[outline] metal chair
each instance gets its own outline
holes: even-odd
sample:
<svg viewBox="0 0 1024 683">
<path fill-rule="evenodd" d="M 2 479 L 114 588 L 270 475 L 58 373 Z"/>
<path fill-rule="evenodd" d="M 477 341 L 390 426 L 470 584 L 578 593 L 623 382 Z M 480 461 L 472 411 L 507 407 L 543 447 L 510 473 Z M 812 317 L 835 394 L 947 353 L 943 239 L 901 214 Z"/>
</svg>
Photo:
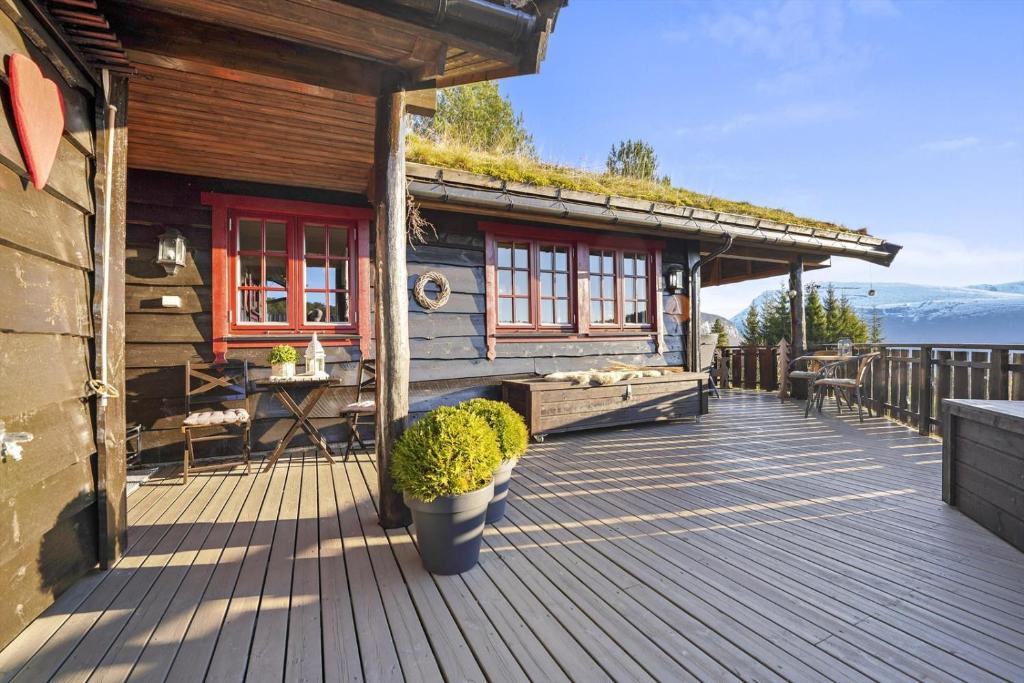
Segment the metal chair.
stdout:
<svg viewBox="0 0 1024 683">
<path fill-rule="evenodd" d="M 798 358 L 790 362 L 785 379 L 787 385 L 786 390 L 786 395 L 792 396 L 792 380 L 806 380 L 808 388 L 808 407 L 810 404 L 813 385 L 815 381 L 823 376 L 824 365 L 821 361 L 817 361 L 813 359 L 806 359 L 807 370 L 798 370 L 792 369 L 796 365 Z M 831 351 L 817 351 L 812 355 L 832 355 Z M 805 409 L 805 417 L 809 414 L 809 410 Z"/>
<path fill-rule="evenodd" d="M 852 403 L 849 392 L 853 390 L 853 398 L 857 401 L 859 422 L 864 422 L 863 411 L 864 405 L 862 401 L 861 390 L 864 380 L 871 365 L 881 354 L 876 352 L 857 357 L 858 365 L 855 379 L 825 375 L 813 382 L 813 388 L 820 412 L 825 393 L 829 390 L 835 391 L 838 411 L 842 411 L 840 395 L 846 400 L 848 406 L 852 409 Z M 828 366 L 829 371 L 846 363 L 833 363 Z M 868 407 L 868 417 L 872 416 L 870 405 Z"/>
<path fill-rule="evenodd" d="M 359 433 L 359 428 L 365 419 L 369 419 L 375 424 L 376 404 L 375 400 L 376 378 L 376 370 L 375 359 L 364 359 L 359 362 L 357 371 L 356 394 L 356 400 L 342 408 L 340 415 L 348 421 L 349 433 L 343 460 L 347 461 L 356 442 L 368 454 L 372 453 L 362 439 Z"/>
<path fill-rule="evenodd" d="M 181 428 L 185 438 L 185 448 L 183 466 L 183 483 L 187 483 L 190 472 L 205 471 L 233 467 L 239 464 L 245 464 L 247 474 L 251 472 L 250 462 L 251 452 L 250 440 L 251 422 L 248 410 L 248 363 L 244 361 L 239 364 L 201 364 L 185 363 L 185 384 L 186 416 Z M 197 467 L 195 461 L 195 443 L 242 438 L 242 460 L 222 461 Z M 202 430 L 215 429 L 219 431 L 226 427 L 241 427 L 241 433 L 232 432 L 201 435 Z M 241 401 L 243 407 L 232 407 Z M 202 410 L 195 410 L 195 406 L 203 406 Z"/>
</svg>

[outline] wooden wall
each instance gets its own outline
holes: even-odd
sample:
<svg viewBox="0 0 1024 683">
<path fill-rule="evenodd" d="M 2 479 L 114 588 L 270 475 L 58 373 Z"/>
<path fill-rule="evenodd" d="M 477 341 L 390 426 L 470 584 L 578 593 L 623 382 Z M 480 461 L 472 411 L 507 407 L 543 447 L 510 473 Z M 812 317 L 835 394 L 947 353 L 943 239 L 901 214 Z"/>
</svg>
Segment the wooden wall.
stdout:
<svg viewBox="0 0 1024 683">
<path fill-rule="evenodd" d="M 202 190 L 364 206 L 366 198 L 323 192 L 253 185 L 137 170 L 129 174 L 126 284 L 127 328 L 126 353 L 129 421 L 143 424 L 145 457 L 149 461 L 180 459 L 182 450 L 180 427 L 183 412 L 182 367 L 186 360 L 212 361 L 212 322 L 210 284 L 210 212 L 198 202 Z M 410 407 L 414 418 L 435 407 L 480 395 L 499 398 L 501 378 L 601 366 L 609 360 L 652 364 L 681 363 L 682 329 L 673 323 L 666 329 L 667 354 L 657 355 L 653 341 L 613 341 L 521 344 L 499 344 L 497 359 L 487 361 L 484 331 L 484 243 L 473 216 L 425 210 L 423 214 L 435 227 L 438 235 L 408 250 L 410 302 L 411 372 Z M 270 395 L 255 396 L 254 450 L 270 449 L 287 427 L 286 412 Z M 173 226 L 189 240 L 189 262 L 177 275 L 169 276 L 153 262 L 158 234 Z M 447 276 L 453 292 L 445 308 L 427 313 L 412 300 L 411 290 L 419 274 L 436 269 Z M 323 400 L 314 419 L 333 441 L 347 436 L 336 414 L 352 397 L 352 390 L 342 390 Z M 327 347 L 329 372 L 353 384 L 359 353 L 357 347 Z M 267 349 L 229 350 L 228 359 L 248 358 L 257 376 L 269 372 L 265 359 Z M 684 243 L 672 244 L 666 252 L 665 262 L 686 260 Z M 161 295 L 178 295 L 183 300 L 181 309 L 162 309 L 159 304 Z"/>
<path fill-rule="evenodd" d="M 45 40 L 46 33 L 19 2 L 12 3 L 0 15 L 0 53 L 4 57 L 0 79 L 0 208 L 0 388 L 0 419 L 9 431 L 32 432 L 34 440 L 24 445 L 23 460 L 0 463 L 0 649 L 72 583 L 97 564 L 96 451 L 92 409 L 86 390 L 91 364 L 92 274 L 91 217 L 93 213 L 94 106 L 88 82 L 57 46 L 45 45 L 52 61 L 25 36 L 33 34 Z M 66 128 L 47 187 L 41 191 L 30 186 L 13 123 L 6 57 L 15 52 L 30 56 L 59 87 L 66 103 Z"/>
</svg>

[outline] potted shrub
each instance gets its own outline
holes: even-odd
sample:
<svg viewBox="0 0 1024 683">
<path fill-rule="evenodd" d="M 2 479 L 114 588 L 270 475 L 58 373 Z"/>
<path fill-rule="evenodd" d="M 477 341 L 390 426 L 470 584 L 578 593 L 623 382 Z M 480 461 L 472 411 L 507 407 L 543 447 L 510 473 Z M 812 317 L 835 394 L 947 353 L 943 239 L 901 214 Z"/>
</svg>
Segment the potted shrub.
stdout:
<svg viewBox="0 0 1024 683">
<path fill-rule="evenodd" d="M 457 574 L 472 568 L 478 561 L 487 507 L 493 496 L 492 472 L 501 460 L 496 435 L 484 419 L 467 410 L 453 407 L 442 407 L 432 411 L 406 431 L 395 445 L 392 456 L 391 472 L 397 489 L 403 493 L 405 502 L 411 510 L 417 543 L 424 567 L 434 574 Z"/>
<path fill-rule="evenodd" d="M 277 345 L 271 349 L 268 359 L 272 367 L 272 376 L 276 377 L 289 378 L 295 376 L 296 372 L 296 363 L 298 359 L 298 353 L 293 347 L 286 345 Z"/>
<path fill-rule="evenodd" d="M 526 450 L 528 443 L 528 430 L 524 420 L 511 406 L 503 402 L 480 398 L 464 402 L 461 406 L 486 420 L 495 433 L 502 459 L 500 463 L 493 473 L 494 483 L 494 497 L 488 507 L 486 522 L 492 524 L 501 520 L 505 513 L 509 483 L 512 471 L 519 459 Z"/>
</svg>

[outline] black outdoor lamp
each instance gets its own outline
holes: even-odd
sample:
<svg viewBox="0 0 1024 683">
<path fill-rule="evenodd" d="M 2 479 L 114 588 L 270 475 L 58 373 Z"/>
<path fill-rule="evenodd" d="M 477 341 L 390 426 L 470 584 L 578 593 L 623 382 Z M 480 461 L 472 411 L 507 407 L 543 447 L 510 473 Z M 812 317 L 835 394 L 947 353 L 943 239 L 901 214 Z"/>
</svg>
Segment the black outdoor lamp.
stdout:
<svg viewBox="0 0 1024 683">
<path fill-rule="evenodd" d="M 670 294 L 674 294 L 686 290 L 686 270 L 684 266 L 680 264 L 673 263 L 665 265 L 663 274 L 665 282 L 665 289 Z"/>
</svg>

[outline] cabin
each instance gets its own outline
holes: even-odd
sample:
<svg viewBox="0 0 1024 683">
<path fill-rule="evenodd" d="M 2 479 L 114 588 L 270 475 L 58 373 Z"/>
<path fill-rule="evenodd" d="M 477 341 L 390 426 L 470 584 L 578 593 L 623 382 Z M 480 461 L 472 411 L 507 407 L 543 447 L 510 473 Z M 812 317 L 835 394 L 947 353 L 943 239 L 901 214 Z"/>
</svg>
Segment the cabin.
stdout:
<svg viewBox="0 0 1024 683">
<path fill-rule="evenodd" d="M 487 530 L 480 566 L 460 577 L 432 576 L 422 569 L 406 510 L 387 473 L 395 439 L 424 411 L 471 397 L 501 395 L 502 382 L 617 363 L 704 371 L 700 321 L 701 288 L 789 274 L 794 352 L 805 350 L 802 275 L 837 256 L 888 265 L 900 248 L 876 236 L 745 204 L 557 177 L 531 184 L 407 144 L 403 116 L 432 112 L 435 88 L 539 72 L 564 1 L 281 0 L 1 0 L 0 171 L 0 480 L 0 680 L 292 680 L 903 680 L 1020 680 L 1024 675 L 1021 553 L 938 500 L 942 471 L 933 432 L 943 398 L 1024 399 L 1024 346 L 884 348 L 867 393 L 877 414 L 862 423 L 848 413 L 805 419 L 803 407 L 761 391 L 725 391 L 698 419 L 563 435 L 533 447 L 516 472 L 507 519 Z M 310 421 L 332 442 L 348 438 L 338 411 L 352 399 L 360 361 L 376 361 L 374 453 L 330 464 L 301 447 L 279 462 L 181 479 L 184 366 L 194 362 L 247 361 L 256 381 L 269 375 L 268 350 L 282 342 L 303 350 L 315 333 L 339 387 L 324 395 Z M 988 522 L 1020 514 L 1016 499 L 974 472 L 967 456 L 955 466 L 957 504 Z M 288 412 L 257 384 L 251 396 L 253 450 L 268 452 L 287 430 Z M 141 426 L 141 463 L 172 466 L 128 496 L 126 435 Z M 1005 507 L 970 506 L 974 491 L 1000 495 Z"/>
</svg>

